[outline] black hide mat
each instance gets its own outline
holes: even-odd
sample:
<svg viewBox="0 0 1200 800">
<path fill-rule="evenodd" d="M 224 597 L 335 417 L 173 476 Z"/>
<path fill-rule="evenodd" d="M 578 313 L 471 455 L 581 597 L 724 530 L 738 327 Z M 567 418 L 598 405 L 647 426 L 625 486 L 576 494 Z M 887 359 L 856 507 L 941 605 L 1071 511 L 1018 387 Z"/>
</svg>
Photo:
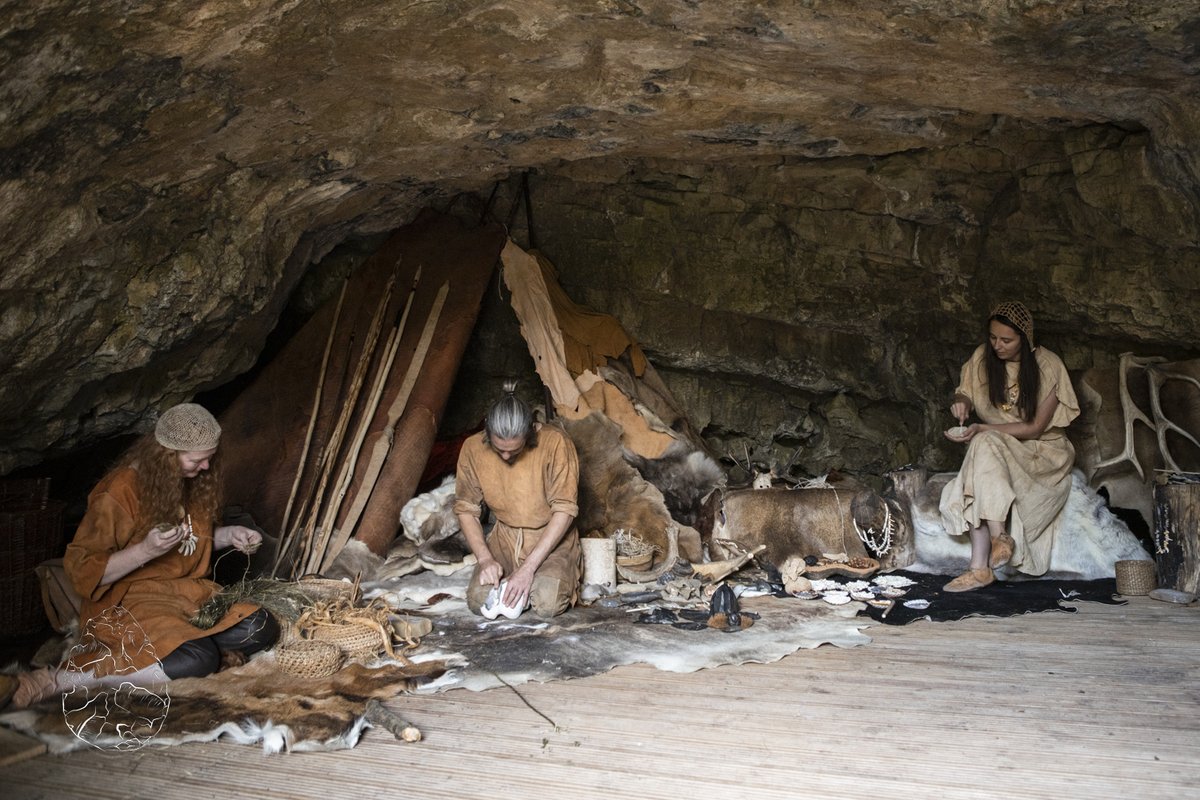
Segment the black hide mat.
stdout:
<svg viewBox="0 0 1200 800">
<path fill-rule="evenodd" d="M 974 591 L 958 593 L 943 592 L 941 587 L 955 576 L 899 571 L 891 574 L 902 575 L 916 582 L 891 609 L 869 607 L 858 613 L 885 624 L 904 625 L 919 619 L 926 619 L 937 622 L 950 621 L 979 616 L 1005 617 L 1044 611 L 1061 611 L 1074 613 L 1077 609 L 1069 605 L 1081 601 L 1121 605 L 1127 602 L 1116 594 L 1115 578 L 1092 580 L 1046 580 L 1000 581 Z M 907 608 L 903 603 L 915 599 L 929 600 L 929 607 L 924 609 Z"/>
</svg>

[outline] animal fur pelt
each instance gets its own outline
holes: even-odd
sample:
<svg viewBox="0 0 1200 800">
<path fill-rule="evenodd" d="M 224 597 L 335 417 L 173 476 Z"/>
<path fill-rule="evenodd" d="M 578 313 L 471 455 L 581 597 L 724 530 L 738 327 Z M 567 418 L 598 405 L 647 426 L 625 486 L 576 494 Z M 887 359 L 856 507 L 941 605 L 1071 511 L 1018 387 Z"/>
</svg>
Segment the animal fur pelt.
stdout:
<svg viewBox="0 0 1200 800">
<path fill-rule="evenodd" d="M 453 509 L 455 498 L 455 476 L 446 476 L 440 487 L 412 498 L 402 509 L 400 517 L 405 537 L 418 546 L 418 554 L 425 565 L 463 564 L 470 550 Z"/>
<path fill-rule="evenodd" d="M 1053 545 L 1047 578 L 1085 580 L 1114 577 L 1116 560 L 1151 560 L 1149 556 L 1128 527 L 1107 508 L 1103 499 L 1097 492 L 1087 486 L 1082 472 L 1077 469 L 1072 473 L 1072 486 L 1064 512 L 1065 516 Z M 955 473 L 939 473 L 931 476 L 910 498 L 917 561 L 908 570 L 954 575 L 963 570 L 971 556 L 968 536 L 949 536 L 944 529 L 939 509 L 942 488 L 953 479 Z"/>
<path fill-rule="evenodd" d="M 810 556 L 842 556 L 846 558 L 862 558 L 869 556 L 854 527 L 852 501 L 864 490 L 855 483 L 833 487 L 800 489 L 741 489 L 724 492 L 720 497 L 711 536 L 710 553 L 715 558 L 728 558 L 735 555 L 721 547 L 720 540 L 729 540 L 748 550 L 761 545 L 767 546 L 759 561 L 779 567 L 790 558 Z"/>
<path fill-rule="evenodd" d="M 0 716 L 0 722 L 45 742 L 52 753 L 63 753 L 89 746 L 127 750 L 142 743 L 159 746 L 220 739 L 243 744 L 261 744 L 265 753 L 347 749 L 354 746 L 369 723 L 365 719 L 367 700 L 393 698 L 438 678 L 446 671 L 443 662 L 429 660 L 409 666 L 389 664 L 371 669 L 355 662 L 327 678 L 300 678 L 277 671 L 272 651 L 244 665 L 204 678 L 178 679 L 153 690 L 111 690 L 105 716 L 94 715 L 86 722 L 64 712 L 64 704 L 56 700 Z M 86 741 L 72 732 L 81 728 Z"/>
<path fill-rule="evenodd" d="M 667 529 L 673 526 L 679 531 L 679 550 L 683 557 L 693 561 L 702 561 L 699 535 L 695 530 L 672 519 L 660 490 L 641 476 L 635 468 L 622 457 L 621 427 L 600 412 L 593 412 L 580 419 L 572 420 L 561 418 L 557 421 L 576 446 L 580 465 L 579 504 L 580 510 L 575 523 L 582 535 L 598 531 L 605 536 L 610 536 L 619 529 L 634 533 L 657 547 L 660 554 L 668 552 Z"/>
<path fill-rule="evenodd" d="M 436 617 L 437 636 L 424 636 L 418 649 L 409 655 L 442 660 L 449 668 L 443 679 L 420 686 L 415 692 L 425 694 L 456 688 L 482 690 L 534 681 L 564 680 L 603 673 L 619 665 L 645 663 L 664 671 L 687 672 L 723 664 L 770 663 L 800 649 L 811 649 L 827 642 L 843 648 L 870 643 L 870 638 L 859 631 L 868 621 L 855 615 L 857 606 L 837 606 L 768 596 L 742 599 L 740 609 L 761 614 L 753 627 L 735 632 L 681 630 L 666 624 L 635 624 L 636 614 L 627 613 L 628 608 L 576 607 L 550 620 L 541 620 L 528 613 L 512 621 L 502 617 L 491 621 L 469 613 L 464 600 L 470 569 L 445 578 L 426 573 L 364 587 L 364 595 L 386 594 L 389 606 Z"/>
<path fill-rule="evenodd" d="M 643 457 L 628 450 L 623 450 L 624 459 L 636 468 L 641 477 L 659 489 L 663 496 L 665 505 L 671 517 L 679 523 L 696 528 L 700 522 L 704 500 L 716 489 L 725 485 L 726 477 L 722 467 L 706 453 L 696 450 L 685 440 L 679 439 L 672 443 L 660 457 L 652 459 Z"/>
</svg>

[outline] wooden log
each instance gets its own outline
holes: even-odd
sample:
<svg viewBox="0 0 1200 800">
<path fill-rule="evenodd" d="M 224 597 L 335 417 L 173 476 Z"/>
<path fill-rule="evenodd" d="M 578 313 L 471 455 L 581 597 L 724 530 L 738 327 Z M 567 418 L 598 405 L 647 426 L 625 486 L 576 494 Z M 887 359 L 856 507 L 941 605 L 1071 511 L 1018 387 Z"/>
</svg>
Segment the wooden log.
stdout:
<svg viewBox="0 0 1200 800">
<path fill-rule="evenodd" d="M 1194 593 L 1200 588 L 1200 484 L 1168 484 L 1156 485 L 1154 492 L 1154 541 L 1159 587 Z"/>
</svg>

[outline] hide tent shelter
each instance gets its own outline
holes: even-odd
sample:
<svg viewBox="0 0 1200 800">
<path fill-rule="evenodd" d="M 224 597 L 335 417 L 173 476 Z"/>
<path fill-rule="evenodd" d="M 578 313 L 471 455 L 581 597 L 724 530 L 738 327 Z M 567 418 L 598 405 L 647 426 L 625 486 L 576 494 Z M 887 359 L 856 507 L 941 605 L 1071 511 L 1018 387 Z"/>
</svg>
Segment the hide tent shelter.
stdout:
<svg viewBox="0 0 1200 800">
<path fill-rule="evenodd" d="M 376 552 L 384 552 L 398 529 L 399 510 L 415 491 L 437 432 L 438 422 L 505 236 L 498 225 L 470 231 L 451 218 L 429 211 L 396 232 L 370 261 L 347 280 L 338 298 L 322 307 L 220 417 L 229 443 L 224 454 L 229 503 L 245 508 L 261 527 L 292 547 L 293 573 L 318 572 L 329 564 L 352 534 Z"/>
<path fill-rule="evenodd" d="M 366 264 L 347 279 L 339 295 L 317 311 L 219 417 L 226 434 L 223 454 L 228 503 L 247 511 L 259 526 L 278 539 L 277 575 L 326 572 L 352 539 L 382 557 L 400 531 L 400 510 L 413 497 L 424 470 L 486 287 L 498 264 L 536 367 L 553 403 L 549 413 L 570 428 L 595 413 L 618 427 L 621 448 L 637 457 L 654 460 L 669 452 L 704 453 L 704 445 L 638 346 L 612 317 L 576 306 L 558 286 L 552 265 L 543 257 L 523 251 L 495 225 L 470 229 L 451 217 L 428 210 L 392 236 Z M 673 526 L 661 493 L 642 481 L 637 493 L 655 520 L 639 528 L 664 555 L 668 550 L 667 529 L 690 560 L 701 561 L 699 533 L 687 526 Z M 610 534 L 623 522 L 602 516 L 580 531 Z M 719 470 L 712 461 L 708 491 L 719 481 Z"/>
</svg>

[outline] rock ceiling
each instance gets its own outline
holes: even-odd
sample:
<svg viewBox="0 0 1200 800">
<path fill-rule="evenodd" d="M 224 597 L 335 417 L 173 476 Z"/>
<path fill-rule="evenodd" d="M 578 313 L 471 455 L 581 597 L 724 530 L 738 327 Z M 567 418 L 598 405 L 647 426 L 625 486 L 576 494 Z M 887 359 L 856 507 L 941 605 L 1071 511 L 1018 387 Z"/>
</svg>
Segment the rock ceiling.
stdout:
<svg viewBox="0 0 1200 800">
<path fill-rule="evenodd" d="M 225 383 L 251 366 L 306 268 L 347 238 L 388 230 L 409 220 L 418 209 L 530 169 L 553 170 L 570 161 L 669 158 L 703 164 L 778 157 L 823 161 L 943 148 L 975 140 L 1006 120 L 1053 130 L 1104 122 L 1149 136 L 1150 170 L 1181 210 L 1165 232 L 1194 249 L 1200 137 L 1200 8 L 1193 2 L 880 0 L 743 2 L 688 0 L 314 2 L 310 0 L 219 0 L 155 3 L 45 0 L 0 8 L 0 204 L 4 236 L 0 237 L 0 474 L 132 428 L 147 411 Z"/>
</svg>

